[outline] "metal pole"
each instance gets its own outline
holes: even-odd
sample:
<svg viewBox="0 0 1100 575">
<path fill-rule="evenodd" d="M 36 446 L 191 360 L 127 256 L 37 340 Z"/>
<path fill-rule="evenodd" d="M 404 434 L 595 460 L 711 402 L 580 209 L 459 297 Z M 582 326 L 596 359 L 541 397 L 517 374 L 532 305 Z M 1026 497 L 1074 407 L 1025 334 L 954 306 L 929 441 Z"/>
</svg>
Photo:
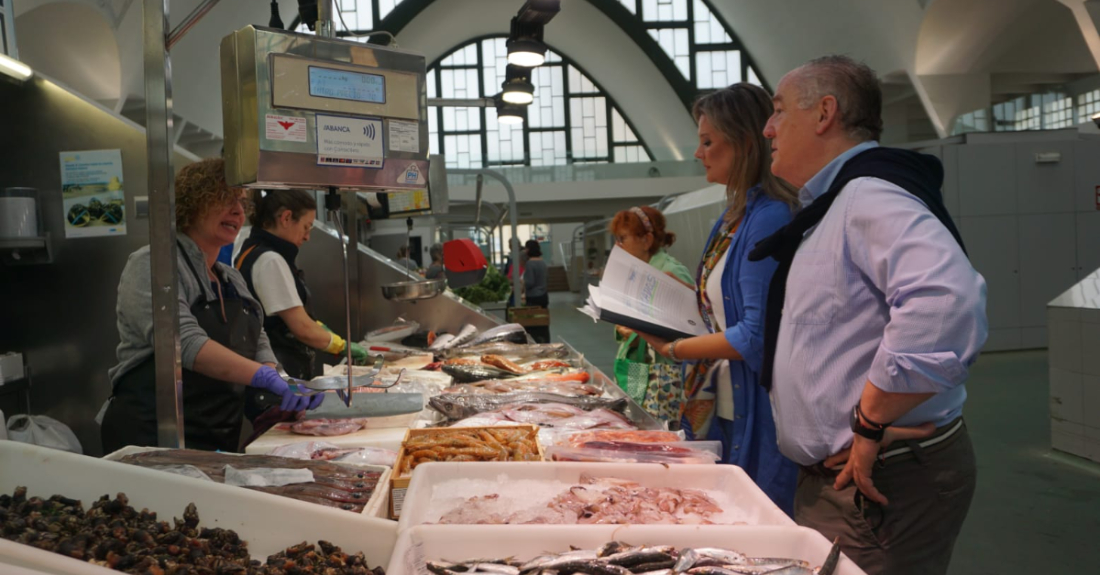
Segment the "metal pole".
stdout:
<svg viewBox="0 0 1100 575">
<path fill-rule="evenodd" d="M 359 287 L 361 279 L 358 254 L 359 236 L 358 214 L 359 200 L 357 194 L 341 194 L 343 211 L 346 215 L 347 227 L 348 272 L 349 294 L 355 294 L 355 297 L 348 296 L 350 321 L 347 336 L 349 342 L 359 341 L 358 334 L 364 333 L 361 325 L 362 311 L 362 299 Z"/>
<path fill-rule="evenodd" d="M 168 28 L 168 0 L 143 0 L 143 48 L 145 81 L 149 211 L 150 249 L 156 385 L 156 408 L 158 445 L 162 447 L 185 447 L 182 406 L 182 370 L 180 357 L 177 254 L 171 136 L 172 132 L 171 87 L 171 65 L 166 44 L 166 32 Z"/>
<path fill-rule="evenodd" d="M 514 190 L 509 180 L 497 171 L 486 169 L 458 169 L 447 171 L 450 173 L 464 175 L 476 175 L 481 174 L 498 180 L 504 187 L 508 195 L 509 203 L 508 213 L 512 232 L 511 243 L 510 241 L 512 264 L 513 300 L 518 308 L 521 304 L 521 281 L 519 267 L 519 245 L 517 226 L 517 216 L 518 212 Z"/>
<path fill-rule="evenodd" d="M 174 45 L 216 5 L 221 0 L 203 0 L 178 26 L 167 35 L 166 49 L 170 50 Z M 165 10 L 167 13 L 167 2 L 165 2 Z"/>
<path fill-rule="evenodd" d="M 333 18 L 333 0 L 320 0 L 317 2 L 318 10 L 318 21 L 316 25 L 316 35 L 322 37 L 331 38 L 335 37 L 335 28 Z"/>
</svg>

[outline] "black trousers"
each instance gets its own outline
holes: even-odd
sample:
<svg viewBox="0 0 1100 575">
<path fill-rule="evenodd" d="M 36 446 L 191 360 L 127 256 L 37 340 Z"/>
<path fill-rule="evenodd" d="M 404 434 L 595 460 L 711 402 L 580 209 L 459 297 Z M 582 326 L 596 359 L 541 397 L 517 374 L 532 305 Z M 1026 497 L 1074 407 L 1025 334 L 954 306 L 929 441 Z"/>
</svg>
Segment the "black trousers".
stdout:
<svg viewBox="0 0 1100 575">
<path fill-rule="evenodd" d="M 549 326 L 531 326 L 526 328 L 527 332 L 536 343 L 550 343 L 551 339 Z M 536 306 L 544 308 L 548 308 L 549 302 L 549 294 L 539 296 L 528 296 L 526 299 L 526 306 Z"/>
</svg>

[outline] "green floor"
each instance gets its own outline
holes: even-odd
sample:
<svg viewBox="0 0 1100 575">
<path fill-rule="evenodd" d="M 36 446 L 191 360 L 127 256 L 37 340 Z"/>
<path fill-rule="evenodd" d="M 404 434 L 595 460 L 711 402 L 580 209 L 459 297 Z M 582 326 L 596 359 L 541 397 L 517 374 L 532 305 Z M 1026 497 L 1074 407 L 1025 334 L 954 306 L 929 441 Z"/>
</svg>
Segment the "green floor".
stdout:
<svg viewBox="0 0 1100 575">
<path fill-rule="evenodd" d="M 971 370 L 966 418 L 977 452 L 979 472 L 977 493 L 953 557 L 950 574 L 1057 574 L 1100 573 L 1100 465 L 1050 450 L 1048 370 L 1046 351 L 986 353 Z M 552 335 L 569 341 L 605 373 L 611 373 L 616 349 L 609 324 L 595 324 L 574 309 L 582 302 L 575 293 L 552 293 L 551 297 Z"/>
</svg>

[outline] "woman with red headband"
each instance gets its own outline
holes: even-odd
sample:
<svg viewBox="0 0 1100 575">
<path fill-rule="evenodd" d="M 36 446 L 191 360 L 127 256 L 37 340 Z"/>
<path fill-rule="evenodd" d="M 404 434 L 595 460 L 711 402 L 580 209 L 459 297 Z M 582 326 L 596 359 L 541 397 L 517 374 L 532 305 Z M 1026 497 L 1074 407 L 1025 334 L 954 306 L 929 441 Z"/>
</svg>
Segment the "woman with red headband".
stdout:
<svg viewBox="0 0 1100 575">
<path fill-rule="evenodd" d="M 616 339 L 620 344 L 615 367 L 617 384 L 657 418 L 668 421 L 675 427 L 679 424 L 680 402 L 682 395 L 678 363 L 653 352 L 641 338 L 628 328 L 616 326 Z M 674 244 L 676 235 L 666 230 L 666 218 L 657 210 L 648 206 L 619 211 L 608 226 L 618 247 L 635 257 L 693 287 L 693 277 L 687 268 L 663 249 Z M 644 366 L 655 363 L 670 366 L 667 370 L 654 370 Z M 667 375 L 662 380 L 661 372 Z"/>
</svg>

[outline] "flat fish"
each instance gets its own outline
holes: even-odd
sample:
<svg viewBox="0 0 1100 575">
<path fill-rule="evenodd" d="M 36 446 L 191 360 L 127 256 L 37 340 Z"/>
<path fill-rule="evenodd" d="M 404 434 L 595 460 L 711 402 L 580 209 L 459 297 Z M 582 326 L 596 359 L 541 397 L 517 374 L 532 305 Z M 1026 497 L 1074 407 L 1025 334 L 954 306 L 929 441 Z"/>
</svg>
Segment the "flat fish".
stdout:
<svg viewBox="0 0 1100 575">
<path fill-rule="evenodd" d="M 485 331 L 475 337 L 470 343 L 470 345 L 477 345 L 486 343 L 505 342 L 511 342 L 519 344 L 526 344 L 528 340 L 525 328 L 519 324 L 513 323 L 499 326 Z"/>
</svg>

